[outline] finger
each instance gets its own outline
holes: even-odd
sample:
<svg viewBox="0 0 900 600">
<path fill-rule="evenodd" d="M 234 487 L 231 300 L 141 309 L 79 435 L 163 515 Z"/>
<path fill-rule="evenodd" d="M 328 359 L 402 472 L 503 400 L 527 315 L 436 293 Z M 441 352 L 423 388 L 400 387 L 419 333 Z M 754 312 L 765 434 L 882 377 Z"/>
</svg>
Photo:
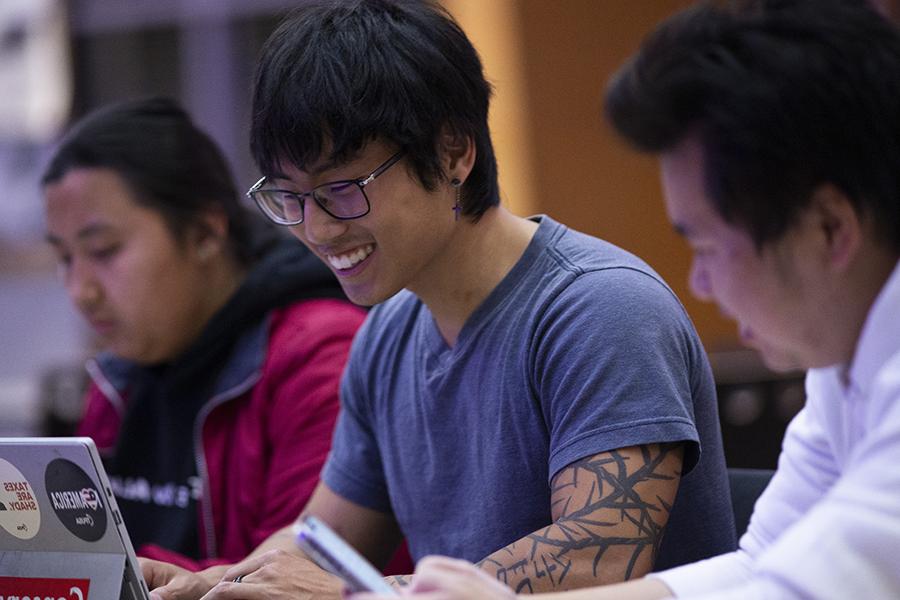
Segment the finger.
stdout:
<svg viewBox="0 0 900 600">
<path fill-rule="evenodd" d="M 247 559 L 227 569 L 220 580 L 223 582 L 230 582 L 240 576 L 245 576 L 258 570 L 265 565 L 287 556 L 287 553 L 280 550 L 273 550 L 258 556 Z"/>
<path fill-rule="evenodd" d="M 429 555 L 420 560 L 416 569 L 416 575 L 422 571 L 429 571 L 433 570 L 438 571 L 467 572 L 473 572 L 471 571 L 478 568 L 468 561 L 437 555 Z"/>
<path fill-rule="evenodd" d="M 151 600 L 177 600 L 178 597 L 176 593 L 167 586 L 153 588 L 148 584 L 151 590 L 149 596 Z"/>
<path fill-rule="evenodd" d="M 416 593 L 406 588 L 400 591 L 401 597 L 409 598 L 413 600 L 446 600 L 447 596 L 445 592 L 432 592 Z M 396 600 L 397 596 L 384 595 L 368 592 L 360 592 L 347 597 L 348 600 Z"/>
<path fill-rule="evenodd" d="M 274 596 L 269 586 L 242 582 L 238 583 L 230 581 L 222 581 L 215 586 L 200 600 L 268 600 Z"/>
<path fill-rule="evenodd" d="M 142 558 L 138 558 L 139 563 L 143 577 L 149 588 L 152 589 L 166 584 L 165 571 L 161 568 L 162 564 L 156 561 Z"/>
<path fill-rule="evenodd" d="M 438 591 L 458 590 L 464 588 L 467 583 L 477 579 L 478 572 L 473 572 L 443 565 L 431 565 L 424 568 L 416 573 L 411 584 L 407 589 L 418 598 L 422 594 Z"/>
<path fill-rule="evenodd" d="M 486 577 L 490 578 L 485 571 L 468 561 L 441 556 L 425 557 L 418 565 L 410 587 L 417 592 L 458 586 L 459 582 L 473 581 Z"/>
<path fill-rule="evenodd" d="M 171 582 L 171 583 L 153 588 L 148 582 L 148 587 L 150 590 L 150 596 L 151 600 L 181 600 L 191 597 L 183 593 L 183 586 L 179 585 L 179 582 Z M 199 594 L 193 596 L 196 598 Z"/>
<path fill-rule="evenodd" d="M 217 584 L 205 595 L 200 600 L 225 600 L 231 598 L 242 598 L 249 597 L 244 594 L 239 595 L 237 588 L 241 586 L 248 589 L 249 585 L 242 582 L 238 583 L 227 581 L 223 579 L 223 581 Z"/>
</svg>

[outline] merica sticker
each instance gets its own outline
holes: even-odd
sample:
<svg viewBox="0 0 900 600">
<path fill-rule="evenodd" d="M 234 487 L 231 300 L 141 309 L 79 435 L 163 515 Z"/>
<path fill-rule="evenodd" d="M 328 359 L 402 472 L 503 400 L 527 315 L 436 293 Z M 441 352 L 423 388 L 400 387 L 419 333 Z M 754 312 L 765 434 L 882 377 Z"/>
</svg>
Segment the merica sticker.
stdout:
<svg viewBox="0 0 900 600">
<path fill-rule="evenodd" d="M 9 462 L 0 457 L 0 527 L 19 539 L 26 540 L 34 537 L 39 532 L 41 521 L 40 508 L 35 495 L 34 489 L 19 470 Z"/>
<path fill-rule="evenodd" d="M 51 506 L 57 516 L 66 528 L 78 537 L 90 543 L 102 539 L 107 527 L 107 515 L 98 489 L 86 472 L 73 462 L 65 459 L 55 459 L 48 464 L 45 474 L 45 484 Z"/>
<path fill-rule="evenodd" d="M 18 599 L 25 600 L 30 598 L 36 600 L 88 600 L 88 591 L 90 583 L 88 579 L 33 578 L 29 577 L 8 577 L 0 576 L 0 599 Z"/>
</svg>

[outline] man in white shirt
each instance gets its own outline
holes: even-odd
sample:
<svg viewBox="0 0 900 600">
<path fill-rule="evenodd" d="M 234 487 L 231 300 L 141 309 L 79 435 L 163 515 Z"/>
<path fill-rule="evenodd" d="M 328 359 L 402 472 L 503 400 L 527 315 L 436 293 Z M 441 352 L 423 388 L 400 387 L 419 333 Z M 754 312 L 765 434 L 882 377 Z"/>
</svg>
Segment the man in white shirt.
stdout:
<svg viewBox="0 0 900 600">
<path fill-rule="evenodd" d="M 606 113 L 619 132 L 640 150 L 660 154 L 667 215 L 694 251 L 690 280 L 693 293 L 714 302 L 739 324 L 742 339 L 776 369 L 807 368 L 807 404 L 789 426 L 775 477 L 759 500 L 738 551 L 622 584 L 562 594 L 565 600 L 616 598 L 900 598 L 900 199 L 900 32 L 858 0 L 747 0 L 697 6 L 675 16 L 655 31 L 609 85 Z M 409 595 L 433 598 L 508 598 L 513 593 L 458 561 L 434 557 L 421 562 Z"/>
</svg>

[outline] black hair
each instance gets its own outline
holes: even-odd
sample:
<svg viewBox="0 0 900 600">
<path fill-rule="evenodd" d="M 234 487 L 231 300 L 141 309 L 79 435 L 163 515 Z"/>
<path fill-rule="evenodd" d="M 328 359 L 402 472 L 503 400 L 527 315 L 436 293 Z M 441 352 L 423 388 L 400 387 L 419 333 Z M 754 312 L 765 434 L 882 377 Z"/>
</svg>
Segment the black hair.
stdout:
<svg viewBox="0 0 900 600">
<path fill-rule="evenodd" d="M 650 152 L 668 152 L 689 136 L 697 136 L 704 153 L 706 191 L 719 215 L 727 222 L 745 229 L 759 247 L 784 235 L 819 186 L 829 182 L 847 195 L 857 213 L 872 222 L 881 241 L 900 252 L 900 32 L 860 0 L 749 0 L 701 4 L 671 17 L 646 39 L 638 53 L 614 76 L 607 90 L 605 112 L 616 129 L 639 149 Z"/>
<path fill-rule="evenodd" d="M 105 107 L 89 114 L 75 124 L 63 138 L 54 152 L 42 178 L 42 185 L 58 182 L 73 168 L 107 168 L 117 173 L 127 184 L 140 205 L 159 212 L 176 239 L 182 241 L 190 227 L 196 224 L 202 213 L 211 209 L 222 210 L 228 219 L 228 246 L 239 263 L 249 264 L 253 258 L 253 242 L 247 218 L 249 213 L 242 206 L 227 164 L 219 149 L 209 136 L 197 128 L 186 112 L 173 101 L 161 97 L 130 101 Z"/>
<path fill-rule="evenodd" d="M 476 221 L 489 207 L 499 204 L 497 168 L 488 125 L 488 112 L 491 88 L 485 78 L 478 54 L 459 26 L 445 10 L 430 0 L 310 0 L 290 14 L 265 43 L 256 72 L 251 127 L 251 151 L 263 175 L 275 174 L 282 159 L 303 170 L 321 159 L 337 165 L 352 160 L 368 142 L 378 139 L 404 150 L 406 161 L 425 188 L 431 190 L 446 177 L 440 164 L 439 151 L 443 135 L 472 138 L 476 152 L 475 164 L 462 189 L 463 213 Z"/>
</svg>

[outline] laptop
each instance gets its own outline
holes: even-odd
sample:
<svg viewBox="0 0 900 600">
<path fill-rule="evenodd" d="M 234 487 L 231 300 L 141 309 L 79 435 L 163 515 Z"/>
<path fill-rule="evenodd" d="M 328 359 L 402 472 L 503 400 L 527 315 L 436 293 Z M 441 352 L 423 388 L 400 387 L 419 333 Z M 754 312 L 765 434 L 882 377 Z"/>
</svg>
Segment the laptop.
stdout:
<svg viewBox="0 0 900 600">
<path fill-rule="evenodd" d="M 149 600 L 149 593 L 95 445 L 90 438 L 0 438 L 0 598 L 50 598 L 64 600 Z"/>
</svg>

